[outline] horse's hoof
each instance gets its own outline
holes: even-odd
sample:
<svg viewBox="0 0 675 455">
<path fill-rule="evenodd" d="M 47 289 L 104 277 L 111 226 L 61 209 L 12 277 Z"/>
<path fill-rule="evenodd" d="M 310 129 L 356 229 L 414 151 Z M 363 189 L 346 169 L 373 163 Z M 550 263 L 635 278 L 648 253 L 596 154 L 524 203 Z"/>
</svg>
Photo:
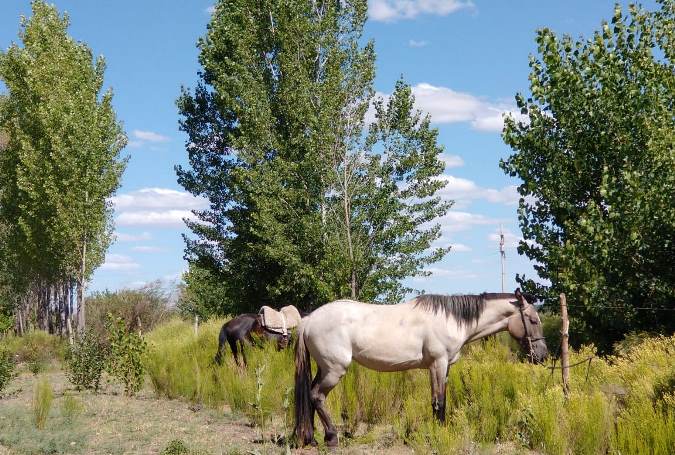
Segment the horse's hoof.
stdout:
<svg viewBox="0 0 675 455">
<path fill-rule="evenodd" d="M 338 437 L 336 433 L 329 433 L 325 435 L 324 441 L 327 447 L 332 448 L 337 447 L 338 445 Z"/>
<path fill-rule="evenodd" d="M 318 445 L 318 441 L 317 443 L 316 439 L 312 438 L 306 445 L 312 446 L 313 447 L 317 447 Z"/>
</svg>

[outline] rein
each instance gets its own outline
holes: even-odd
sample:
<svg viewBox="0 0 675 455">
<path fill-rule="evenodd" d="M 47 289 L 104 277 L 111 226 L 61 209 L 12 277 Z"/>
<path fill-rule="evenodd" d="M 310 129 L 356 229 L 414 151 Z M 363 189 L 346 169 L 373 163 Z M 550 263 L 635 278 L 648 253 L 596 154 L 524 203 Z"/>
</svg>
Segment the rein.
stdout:
<svg viewBox="0 0 675 455">
<path fill-rule="evenodd" d="M 545 337 L 531 337 L 525 320 L 524 311 L 525 304 L 520 297 L 517 298 L 519 311 L 521 318 L 525 335 L 523 339 L 527 340 L 527 349 L 530 353 L 528 355 L 532 358 L 534 358 L 534 351 L 532 343 L 541 340 L 545 339 Z"/>
</svg>

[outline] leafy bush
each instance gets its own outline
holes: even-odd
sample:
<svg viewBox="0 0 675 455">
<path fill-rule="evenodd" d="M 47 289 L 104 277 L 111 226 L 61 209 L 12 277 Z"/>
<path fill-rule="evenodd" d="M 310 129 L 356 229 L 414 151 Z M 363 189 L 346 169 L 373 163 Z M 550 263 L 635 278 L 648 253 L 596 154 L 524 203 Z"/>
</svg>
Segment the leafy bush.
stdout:
<svg viewBox="0 0 675 455">
<path fill-rule="evenodd" d="M 110 316 L 108 320 L 108 336 L 110 344 L 110 350 L 107 365 L 107 372 L 114 378 L 124 384 L 126 394 L 130 396 L 139 391 L 142 387 L 146 370 L 144 360 L 147 345 L 142 336 L 134 332 L 128 331 L 124 322 L 120 317 L 115 318 Z"/>
<path fill-rule="evenodd" d="M 186 455 L 190 453 L 190 451 L 183 441 L 179 439 L 171 440 L 168 445 L 160 452 L 160 455 Z"/>
<path fill-rule="evenodd" d="M 77 338 L 70 349 L 65 363 L 66 369 L 66 375 L 71 383 L 79 390 L 84 389 L 98 391 L 102 374 L 105 368 L 108 355 L 108 349 L 93 331 L 89 330 L 81 337 Z"/>
<path fill-rule="evenodd" d="M 157 282 L 148 285 L 140 289 L 125 289 L 114 292 L 107 291 L 95 294 L 88 298 L 86 310 L 87 327 L 103 338 L 107 335 L 107 318 L 109 314 L 122 319 L 129 331 L 149 331 L 168 316 L 169 297 L 166 291 L 162 288 L 161 283 Z"/>
<path fill-rule="evenodd" d="M 52 360 L 62 360 L 67 350 L 65 342 L 58 337 L 41 330 L 34 330 L 22 336 L 8 336 L 2 341 L 7 349 L 15 355 L 18 362 L 26 363 L 30 371 L 37 374 L 45 370 Z"/>
<path fill-rule="evenodd" d="M 53 398 L 53 394 L 51 386 L 46 378 L 42 378 L 36 383 L 33 401 L 33 407 L 34 423 L 37 429 L 44 429 L 46 421 L 50 411 Z"/>
<path fill-rule="evenodd" d="M 12 379 L 14 375 L 15 366 L 15 362 L 12 354 L 8 351 L 6 349 L 0 348 L 0 393 L 7 386 Z"/>
</svg>

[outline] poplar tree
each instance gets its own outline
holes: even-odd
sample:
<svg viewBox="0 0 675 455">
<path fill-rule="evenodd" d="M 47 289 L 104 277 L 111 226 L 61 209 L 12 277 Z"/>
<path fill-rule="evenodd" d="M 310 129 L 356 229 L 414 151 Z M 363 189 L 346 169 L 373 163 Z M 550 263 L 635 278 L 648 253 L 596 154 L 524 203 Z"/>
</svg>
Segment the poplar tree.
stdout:
<svg viewBox="0 0 675 455">
<path fill-rule="evenodd" d="M 34 295 L 37 299 L 38 325 L 51 330 L 67 321 L 71 293 L 77 291 L 78 329 L 84 330 L 84 293 L 88 276 L 101 264 L 110 241 L 112 208 L 109 199 L 118 187 L 126 162 L 119 156 L 127 140 L 113 110 L 111 90 L 102 93 L 105 64 L 102 56 L 94 60 L 90 49 L 67 34 L 69 20 L 67 15 L 60 15 L 54 7 L 37 0 L 32 2 L 32 17 L 22 19 L 19 37 L 23 45 L 13 44 L 0 54 L 0 78 L 7 87 L 7 97 L 0 110 L 0 128 L 5 130 L 9 140 L 0 158 L 0 222 L 5 229 L 2 245 L 2 259 L 10 273 L 12 287 L 17 295 Z M 19 316 L 30 308 L 17 308 Z"/>
<path fill-rule="evenodd" d="M 212 205 L 187 223 L 193 234 L 186 237 L 186 258 L 221 279 L 230 303 L 238 302 L 239 311 L 254 311 L 264 304 L 276 306 L 292 303 L 308 309 L 339 297 L 395 301 L 409 290 L 400 285 L 403 278 L 423 273 L 424 266 L 441 258 L 448 249 L 429 249 L 440 232 L 433 220 L 447 211 L 448 204 L 435 197 L 443 167 L 437 156 L 442 151 L 436 142 L 436 133 L 427 119 L 413 109 L 410 88 L 401 82 L 388 102 L 380 102 L 372 129 L 365 123 L 366 114 L 374 99 L 375 52 L 373 42 L 361 43 L 367 8 L 367 1 L 282 1 L 223 0 L 217 3 L 206 35 L 199 40 L 200 82 L 194 90 L 184 89 L 178 101 L 182 130 L 186 132 L 190 167 L 177 167 L 178 180 L 189 192 L 206 197 Z"/>
<path fill-rule="evenodd" d="M 537 33 L 538 57 L 531 57 L 530 96 L 518 95 L 516 100 L 528 122 L 507 121 L 503 138 L 515 153 L 501 164 L 508 174 L 521 178 L 519 217 L 524 239 L 518 249 L 536 263 L 535 268 L 545 284 L 521 277 L 524 286 L 555 303 L 560 292 L 567 292 L 573 332 L 578 342 L 593 341 L 605 351 L 630 331 L 650 331 L 672 333 L 675 328 L 675 125 L 673 114 L 675 95 L 675 3 L 671 0 L 662 0 L 654 13 L 632 5 L 627 16 L 618 5 L 610 22 L 603 22 L 600 29 L 587 39 L 558 36 L 547 28 Z"/>
</svg>

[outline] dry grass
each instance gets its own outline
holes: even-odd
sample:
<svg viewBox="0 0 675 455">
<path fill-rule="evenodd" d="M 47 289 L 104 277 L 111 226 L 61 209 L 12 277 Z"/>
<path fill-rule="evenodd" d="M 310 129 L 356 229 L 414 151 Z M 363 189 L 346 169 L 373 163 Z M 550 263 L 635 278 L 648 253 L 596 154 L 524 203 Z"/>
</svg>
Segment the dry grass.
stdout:
<svg viewBox="0 0 675 455">
<path fill-rule="evenodd" d="M 246 416 L 233 412 L 227 406 L 198 408 L 184 400 L 160 399 L 147 387 L 134 398 L 125 396 L 121 387 L 105 384 L 100 394 L 75 391 L 60 371 L 52 371 L 44 375 L 54 389 L 54 402 L 44 430 L 37 430 L 33 424 L 32 405 L 34 388 L 39 378 L 24 370 L 8 387 L 0 404 L 0 455 L 11 455 L 41 453 L 106 454 L 158 454 L 173 440 L 181 440 L 196 454 L 279 454 L 285 452 L 284 448 L 268 442 L 260 443 L 260 430 L 250 425 Z M 410 454 L 412 450 L 400 444 L 395 446 L 368 443 L 356 444 L 335 453 L 370 453 Z M 67 402 L 75 398 L 83 408 L 75 414 L 63 412 L 63 408 L 72 405 Z M 294 453 L 317 453 L 314 449 Z"/>
</svg>

